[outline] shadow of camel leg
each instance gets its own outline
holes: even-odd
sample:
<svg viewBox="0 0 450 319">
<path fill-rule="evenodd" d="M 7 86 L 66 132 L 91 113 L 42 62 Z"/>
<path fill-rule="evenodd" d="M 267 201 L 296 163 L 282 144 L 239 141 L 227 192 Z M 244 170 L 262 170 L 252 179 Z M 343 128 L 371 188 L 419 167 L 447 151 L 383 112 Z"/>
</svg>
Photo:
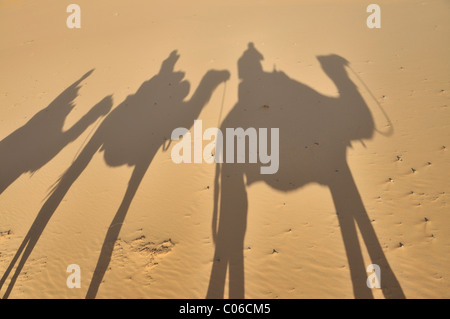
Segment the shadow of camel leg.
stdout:
<svg viewBox="0 0 450 319">
<path fill-rule="evenodd" d="M 3 297 L 4 299 L 8 298 L 20 273 L 33 250 L 46 226 L 67 192 L 75 181 L 84 170 L 100 146 L 98 139 L 94 136 L 80 154 L 70 167 L 61 178 L 56 187 L 46 201 L 38 214 L 29 231 L 25 237 L 21 245 L 3 276 L 0 283 L 0 288 L 3 285 L 23 251 L 24 252 L 21 258 L 13 276 Z"/>
<path fill-rule="evenodd" d="M 23 240 L 21 245 L 10 263 L 10 264 L 0 280 L 0 290 L 1 290 L 14 266 L 25 248 L 29 242 L 30 237 L 30 233 L 28 233 Z M 10 283 L 11 288 L 11 290 L 14 285 L 16 279 L 13 278 Z M 2 297 L 5 299 L 9 296 L 9 292 Z M 20 269 L 19 272 L 20 274 Z"/>
<path fill-rule="evenodd" d="M 143 178 L 151 162 L 149 161 L 138 164 L 134 169 L 125 194 L 121 204 L 107 232 L 101 251 L 86 297 L 88 299 L 92 299 L 96 297 L 98 290 L 111 259 L 112 254 L 114 249 L 114 245 L 118 237 L 130 205 Z"/>
<path fill-rule="evenodd" d="M 355 222 L 352 216 L 344 212 L 342 206 L 335 205 L 338 213 L 338 217 L 342 236 L 345 248 L 350 271 L 354 295 L 358 299 L 373 299 L 373 294 L 366 284 L 367 275 L 361 248 L 357 234 Z"/>
<path fill-rule="evenodd" d="M 226 274 L 228 267 L 229 260 L 225 255 L 225 249 L 216 243 L 216 247 L 214 256 L 213 265 L 211 272 L 209 285 L 206 297 L 206 299 L 224 299 L 224 293 Z"/>
<path fill-rule="evenodd" d="M 339 213 L 339 220 L 341 224 L 341 230 L 348 258 L 355 298 L 373 298 L 372 294 L 366 283 L 367 278 L 366 267 L 363 260 L 361 248 L 358 241 L 355 225 L 355 221 L 359 228 L 370 256 L 372 263 L 378 264 L 381 269 L 381 287 L 386 298 L 405 298 L 399 283 L 390 267 L 379 242 L 374 229 L 370 221 L 348 165 L 345 163 L 343 168 L 336 177 L 330 188 L 337 212 Z"/>
<path fill-rule="evenodd" d="M 374 229 L 367 215 L 368 214 L 358 214 L 355 218 L 360 230 L 372 262 L 380 266 L 381 276 L 381 288 L 385 297 L 395 299 L 405 299 L 406 297 L 392 269 L 391 268 L 379 242 Z"/>
<path fill-rule="evenodd" d="M 221 175 L 220 204 L 220 211 L 219 222 L 216 240 L 216 247 L 210 281 L 206 298 L 213 299 L 217 299 L 224 298 L 225 277 L 227 269 L 229 270 L 229 299 L 242 299 L 245 297 L 244 282 L 244 270 L 243 247 L 247 220 L 247 194 L 243 178 L 243 174 L 229 171 L 227 165 L 224 165 Z"/>
<path fill-rule="evenodd" d="M 229 299 L 245 299 L 245 291 L 244 270 L 243 239 L 240 244 L 236 246 L 231 257 L 229 261 Z"/>
<path fill-rule="evenodd" d="M 206 298 L 209 299 L 224 299 L 224 293 L 225 283 L 227 268 L 229 271 L 229 299 L 242 299 L 245 297 L 244 288 L 244 273 L 243 250 L 242 244 L 236 247 L 223 247 L 220 245 L 216 247 L 216 251 L 214 256 L 213 267 L 211 273 L 209 286 Z"/>
</svg>

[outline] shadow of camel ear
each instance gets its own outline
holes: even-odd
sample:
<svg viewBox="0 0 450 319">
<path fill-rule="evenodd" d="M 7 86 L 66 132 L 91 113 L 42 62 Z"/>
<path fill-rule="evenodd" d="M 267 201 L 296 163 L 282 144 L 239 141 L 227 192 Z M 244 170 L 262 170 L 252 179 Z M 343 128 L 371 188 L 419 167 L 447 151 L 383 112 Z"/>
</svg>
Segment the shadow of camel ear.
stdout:
<svg viewBox="0 0 450 319">
<path fill-rule="evenodd" d="M 347 66 L 350 64 L 349 61 L 342 57 L 338 55 L 334 54 L 329 54 L 331 55 L 320 55 L 316 57 L 321 65 L 323 66 L 321 67 L 331 66 L 335 66 L 333 67 L 340 66 Z"/>
<path fill-rule="evenodd" d="M 92 69 L 83 75 L 80 79 L 80 81 L 82 81 L 92 74 L 94 72 L 95 68 Z"/>
<path fill-rule="evenodd" d="M 77 86 L 84 80 L 88 77 L 94 72 L 95 68 L 92 69 L 86 73 L 78 80 L 71 85 L 71 87 L 75 87 Z"/>
<path fill-rule="evenodd" d="M 169 73 L 173 72 L 174 68 L 174 67 L 180 56 L 177 52 L 177 50 L 173 50 L 175 51 L 172 51 L 167 59 L 162 62 L 161 68 L 159 73 L 161 74 L 165 73 Z"/>
</svg>

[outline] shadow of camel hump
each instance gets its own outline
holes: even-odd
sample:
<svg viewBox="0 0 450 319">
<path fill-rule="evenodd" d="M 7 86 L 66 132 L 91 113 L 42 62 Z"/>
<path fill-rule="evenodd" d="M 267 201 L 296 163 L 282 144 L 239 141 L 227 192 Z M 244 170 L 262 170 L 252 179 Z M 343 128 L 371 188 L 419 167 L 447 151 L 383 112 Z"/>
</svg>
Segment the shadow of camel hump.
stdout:
<svg viewBox="0 0 450 319">
<path fill-rule="evenodd" d="M 366 285 L 367 275 L 357 234 L 358 227 L 373 263 L 380 265 L 382 277 L 382 290 L 386 298 L 405 298 L 402 290 L 385 256 L 366 211 L 346 160 L 346 151 L 352 140 L 370 139 L 374 133 L 374 122 L 369 109 L 346 70 L 348 61 L 337 55 L 319 56 L 319 61 L 323 70 L 334 83 L 339 91 L 339 97 L 326 96 L 278 71 L 264 72 L 261 63 L 262 55 L 251 42 L 238 62 L 238 73 L 241 80 L 238 93 L 239 100 L 221 124 L 222 133 L 228 128 L 279 128 L 279 170 L 273 175 L 260 175 L 260 164 L 226 163 L 216 165 L 213 220 L 212 229 L 216 249 L 206 298 L 223 298 L 227 271 L 229 275 L 229 298 L 245 298 L 244 263 L 243 253 L 247 219 L 248 202 L 246 187 L 260 180 L 275 189 L 286 192 L 296 190 L 310 183 L 318 183 L 329 188 L 335 205 L 349 265 L 354 294 L 356 298 L 373 298 L 372 292 Z M 225 134 L 223 145 L 227 144 Z"/>
<path fill-rule="evenodd" d="M 106 117 L 78 156 L 58 182 L 43 206 L 2 279 L 2 285 L 22 253 L 22 256 L 3 298 L 8 297 L 22 269 L 48 222 L 70 188 L 87 166 L 97 151 L 103 152 L 105 163 L 112 167 L 127 165 L 134 167 L 124 196 L 106 234 L 92 279 L 85 298 L 95 298 L 111 258 L 114 246 L 131 203 L 150 164 L 159 149 L 170 138 L 172 130 L 177 127 L 191 127 L 203 108 L 207 103 L 218 85 L 229 78 L 228 71 L 209 70 L 203 77 L 198 87 L 189 100 L 185 100 L 190 90 L 189 82 L 184 79 L 184 72 L 173 71 L 179 56 L 174 50 L 163 63 L 158 74 L 142 84 L 135 94 L 129 96 Z"/>
<path fill-rule="evenodd" d="M 26 124 L 15 131 L 1 141 L 0 142 L 0 194 L 19 177 L 23 174 L 28 172 L 33 173 L 42 167 L 58 154 L 63 148 L 76 139 L 92 124 L 99 118 L 105 115 L 110 111 L 112 104 L 111 99 L 106 99 L 96 105 L 75 124 L 69 129 L 63 132 L 63 126 L 66 119 L 69 114 L 75 106 L 74 101 L 81 86 L 81 82 L 87 78 L 94 70 L 91 70 L 84 75 L 66 89 L 45 108 L 33 116 Z"/>
</svg>

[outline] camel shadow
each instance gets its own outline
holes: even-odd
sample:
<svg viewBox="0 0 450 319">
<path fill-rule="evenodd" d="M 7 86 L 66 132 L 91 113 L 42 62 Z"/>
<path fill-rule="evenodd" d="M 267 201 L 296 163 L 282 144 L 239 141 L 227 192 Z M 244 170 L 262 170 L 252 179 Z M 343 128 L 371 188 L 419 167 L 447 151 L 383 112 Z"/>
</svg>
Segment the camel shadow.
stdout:
<svg viewBox="0 0 450 319">
<path fill-rule="evenodd" d="M 358 227 L 373 263 L 381 267 L 381 288 L 386 298 L 405 298 L 403 292 L 386 258 L 367 213 L 347 162 L 347 149 L 351 141 L 372 138 L 375 130 L 372 116 L 367 105 L 347 73 L 348 62 L 338 55 L 318 56 L 321 67 L 339 90 L 339 97 L 326 96 L 278 71 L 264 72 L 261 63 L 262 55 L 251 42 L 238 62 L 238 70 L 241 81 L 238 92 L 239 100 L 221 124 L 220 130 L 224 132 L 228 128 L 279 128 L 279 170 L 274 174 L 260 174 L 260 164 L 232 163 L 216 164 L 213 222 L 212 228 L 215 245 L 215 251 L 208 290 L 206 298 L 223 298 L 227 271 L 229 276 L 229 297 L 233 299 L 245 298 L 244 263 L 244 239 L 246 230 L 248 203 L 246 187 L 256 182 L 263 182 L 277 190 L 287 192 L 296 190 L 310 183 L 317 183 L 328 187 L 334 202 L 349 265 L 354 294 L 355 298 L 373 298 L 372 291 L 366 285 L 367 276 L 357 232 Z M 245 155 L 248 160 L 250 154 L 248 148 Z M 223 149 L 224 159 L 228 149 Z M 227 144 L 225 134 L 223 145 Z M 251 143 L 248 135 L 244 138 Z"/>
<path fill-rule="evenodd" d="M 67 116 L 75 106 L 74 101 L 78 94 L 81 82 L 87 78 L 93 71 L 92 69 L 66 89 L 45 108 L 36 114 L 24 125 L 0 141 L 0 195 L 18 178 L 25 173 L 33 173 L 40 169 L 52 159 L 66 146 L 75 140 L 92 124 L 99 118 L 107 114 L 113 105 L 109 98 L 104 99 L 96 105 L 75 124 L 67 130 L 63 132 L 63 126 Z"/>
<path fill-rule="evenodd" d="M 18 264 L 3 298 L 7 298 L 10 294 L 19 275 L 43 231 L 55 211 L 73 184 L 82 173 L 97 152 L 103 152 L 103 156 L 107 165 L 113 167 L 125 165 L 134 167 L 121 203 L 108 229 L 87 294 L 85 298 L 95 298 L 110 261 L 114 246 L 131 203 L 151 162 L 161 146 L 167 151 L 172 130 L 177 127 L 191 127 L 203 108 L 207 104 L 218 85 L 229 78 L 228 71 L 209 70 L 203 77 L 198 87 L 189 100 L 185 100 L 190 91 L 190 83 L 184 79 L 184 72 L 174 71 L 174 67 L 180 56 L 174 50 L 162 64 L 159 73 L 141 85 L 135 94 L 129 96 L 106 117 L 75 160 L 59 180 L 44 204 L 5 273 L 0 282 L 0 289 L 18 261 Z"/>
</svg>

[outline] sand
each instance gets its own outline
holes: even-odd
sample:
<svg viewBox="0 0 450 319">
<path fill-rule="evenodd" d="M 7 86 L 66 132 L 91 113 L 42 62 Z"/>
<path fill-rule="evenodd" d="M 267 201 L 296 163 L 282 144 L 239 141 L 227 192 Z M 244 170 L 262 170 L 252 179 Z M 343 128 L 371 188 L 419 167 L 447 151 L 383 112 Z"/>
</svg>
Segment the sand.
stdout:
<svg viewBox="0 0 450 319">
<path fill-rule="evenodd" d="M 68 1 L 46 0 L 35 1 L 1 0 L 0 5 L 0 263 L 0 297 L 7 298 L 450 298 L 450 184 L 448 180 L 450 168 L 450 44 L 449 1 L 377 1 L 381 8 L 381 29 L 369 29 L 366 24 L 368 1 L 174 1 L 77 0 L 81 10 L 81 29 L 66 28 Z M 252 165 L 225 164 L 216 180 L 216 164 L 175 164 L 171 158 L 170 132 L 178 126 L 189 127 L 194 119 L 201 119 L 204 127 L 280 127 L 280 173 L 265 177 L 255 173 Z M 381 265 L 381 288 L 366 288 L 366 266 Z M 81 267 L 81 288 L 67 288 L 67 266 L 75 263 Z M 244 61 L 245 80 L 238 72 L 238 61 L 246 52 L 250 58 Z M 201 101 L 186 111 L 198 86 Z M 175 73 L 160 71 L 164 60 L 173 65 Z M 212 229 L 215 202 L 218 216 L 215 241 Z M 256 51 L 265 58 L 255 62 Z M 263 68 L 256 73 L 253 62 Z"/>
</svg>

